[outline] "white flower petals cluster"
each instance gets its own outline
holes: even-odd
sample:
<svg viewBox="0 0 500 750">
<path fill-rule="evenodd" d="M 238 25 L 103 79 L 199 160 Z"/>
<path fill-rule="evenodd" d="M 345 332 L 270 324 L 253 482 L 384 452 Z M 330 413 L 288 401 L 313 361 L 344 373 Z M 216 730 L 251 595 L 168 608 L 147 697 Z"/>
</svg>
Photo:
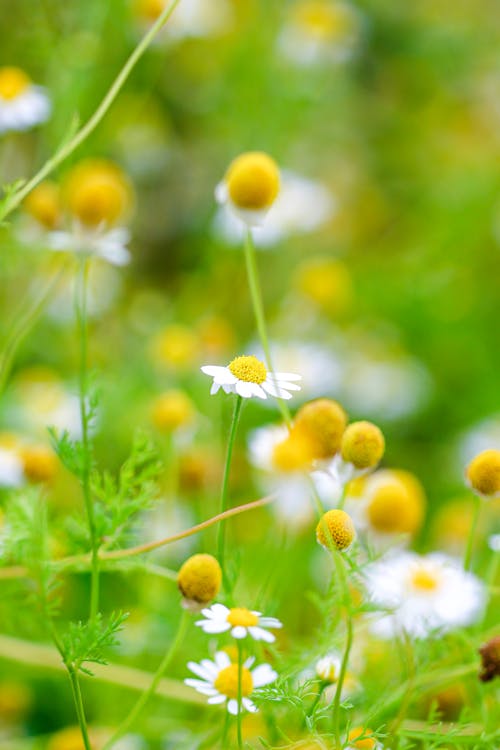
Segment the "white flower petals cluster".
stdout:
<svg viewBox="0 0 500 750">
<path fill-rule="evenodd" d="M 266 372 L 265 379 L 254 382 L 238 378 L 228 366 L 205 365 L 201 369 L 203 373 L 213 378 L 213 382 L 210 392 L 212 396 L 222 389 L 227 394 L 234 393 L 244 398 L 256 397 L 264 400 L 269 396 L 286 400 L 293 398 L 290 391 L 299 391 L 301 387 L 294 382 L 300 380 L 301 376 L 291 373 L 285 373 L 281 372 L 275 373 Z"/>
<path fill-rule="evenodd" d="M 0 133 L 10 132 L 8 131 L 19 132 L 25 131 L 36 125 L 43 123 L 49 118 L 51 111 L 51 104 L 49 99 L 43 88 L 31 84 L 14 98 L 6 99 L 0 95 Z"/>
<path fill-rule="evenodd" d="M 78 255 L 96 256 L 115 266 L 123 266 L 129 263 L 131 257 L 127 245 L 130 240 L 129 230 L 123 227 L 107 228 L 103 223 L 96 227 L 87 227 L 75 221 L 70 231 L 56 231 L 49 233 L 47 240 L 51 250 L 58 252 L 72 252 Z"/>
<path fill-rule="evenodd" d="M 217 603 L 201 611 L 205 619 L 195 622 L 206 634 L 216 634 L 229 631 L 235 639 L 242 639 L 250 635 L 255 641 L 275 642 L 275 636 L 267 630 L 273 628 L 278 629 L 282 627 L 282 623 L 276 617 L 263 617 L 260 612 L 241 609 L 230 609 L 221 603 Z"/>
</svg>

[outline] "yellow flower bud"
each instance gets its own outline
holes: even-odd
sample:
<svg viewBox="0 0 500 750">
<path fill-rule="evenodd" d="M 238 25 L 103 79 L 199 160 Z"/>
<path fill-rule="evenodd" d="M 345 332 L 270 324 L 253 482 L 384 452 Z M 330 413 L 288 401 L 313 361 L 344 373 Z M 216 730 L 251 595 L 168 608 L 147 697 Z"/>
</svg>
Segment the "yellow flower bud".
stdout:
<svg viewBox="0 0 500 750">
<path fill-rule="evenodd" d="M 297 413 L 292 430 L 293 434 L 299 434 L 309 441 L 314 458 L 321 459 L 331 458 L 339 451 L 343 434 L 347 424 L 347 416 L 344 410 L 337 402 L 327 399 L 318 399 L 302 406 Z"/>
<path fill-rule="evenodd" d="M 274 160 L 264 152 L 247 152 L 237 157 L 230 165 L 225 176 L 225 181 L 231 202 L 238 208 L 251 211 L 260 211 L 270 208 L 276 198 L 279 191 L 280 183 L 279 170 Z"/>
<path fill-rule="evenodd" d="M 160 431 L 170 432 L 187 425 L 193 421 L 195 411 L 193 403 L 185 392 L 178 390 L 170 390 L 160 395 L 154 402 L 152 409 L 152 418 L 155 425 Z"/>
<path fill-rule="evenodd" d="M 301 435 L 297 433 L 292 433 L 283 440 L 274 446 L 272 458 L 272 464 L 278 471 L 287 472 L 306 470 L 310 467 L 313 456 L 311 448 L 310 442 Z"/>
<path fill-rule="evenodd" d="M 24 445 L 20 450 L 20 454 L 23 465 L 25 475 L 31 482 L 49 482 L 54 479 L 58 469 L 58 460 L 56 454 L 49 447 L 42 445 Z"/>
<path fill-rule="evenodd" d="M 377 745 L 375 738 L 364 736 L 372 734 L 372 730 L 367 728 L 359 727 L 355 727 L 348 733 L 348 740 L 351 747 L 357 750 L 374 750 Z M 360 737 L 364 739 L 356 739 Z"/>
<path fill-rule="evenodd" d="M 132 202 L 132 188 L 123 171 L 116 165 L 108 161 L 95 159 L 88 159 L 79 163 L 72 169 L 67 178 L 64 187 L 64 195 L 66 203 L 71 213 L 87 226 L 96 226 L 102 223 L 113 225 L 130 210 Z"/>
<path fill-rule="evenodd" d="M 500 495 L 500 450 L 490 449 L 482 452 L 471 461 L 467 468 L 466 473 L 467 480 L 474 492 L 486 498 L 493 498 Z"/>
<path fill-rule="evenodd" d="M 420 484 L 409 472 L 384 471 L 375 473 L 368 488 L 369 500 L 367 511 L 368 520 L 374 529 L 382 533 L 388 533 L 401 534 L 406 533 L 415 534 L 419 529 L 423 520 L 425 508 L 425 497 Z"/>
<path fill-rule="evenodd" d="M 0 99 L 7 101 L 16 99 L 21 94 L 30 86 L 31 80 L 24 71 L 16 67 L 7 66 L 0 68 Z"/>
<path fill-rule="evenodd" d="M 47 229 L 54 229 L 58 223 L 61 215 L 61 200 L 59 187 L 56 183 L 49 181 L 45 181 L 41 183 L 29 194 L 24 202 L 24 207 L 29 214 L 40 224 Z"/>
<path fill-rule="evenodd" d="M 345 511 L 338 509 L 333 509 L 324 514 L 318 524 L 316 530 L 317 541 L 327 549 L 335 548 L 339 550 L 347 549 L 351 545 L 355 538 L 356 534 L 353 522 L 351 518 Z"/>
<path fill-rule="evenodd" d="M 380 429 L 375 425 L 366 421 L 359 421 L 351 424 L 347 427 L 342 437 L 341 452 L 342 457 L 345 461 L 353 464 L 356 469 L 365 469 L 372 468 L 378 464 L 384 454 L 385 446 L 385 442 L 384 437 Z"/>
<path fill-rule="evenodd" d="M 178 574 L 178 586 L 183 596 L 186 600 L 200 604 L 206 604 L 215 598 L 220 590 L 222 579 L 222 572 L 218 561 L 212 556 L 208 554 L 195 554 L 188 559 L 182 566 Z"/>
</svg>

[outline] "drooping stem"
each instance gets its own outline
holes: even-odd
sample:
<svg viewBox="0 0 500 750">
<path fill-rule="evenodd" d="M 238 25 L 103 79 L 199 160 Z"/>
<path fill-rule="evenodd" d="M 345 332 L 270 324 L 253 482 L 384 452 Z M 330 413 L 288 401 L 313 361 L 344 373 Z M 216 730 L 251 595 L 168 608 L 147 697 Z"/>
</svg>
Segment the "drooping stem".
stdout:
<svg viewBox="0 0 500 750">
<path fill-rule="evenodd" d="M 241 641 L 238 639 L 238 674 L 237 697 L 237 734 L 238 750 L 242 750 L 243 745 L 242 738 L 242 683 L 243 661 L 243 649 Z"/>
<path fill-rule="evenodd" d="M 109 750 L 133 725 L 148 701 L 154 695 L 161 680 L 185 636 L 189 620 L 189 612 L 183 611 L 176 634 L 170 645 L 153 677 L 149 686 L 140 696 L 131 711 L 105 744 L 102 750 Z"/>
<path fill-rule="evenodd" d="M 478 495 L 474 495 L 474 499 L 473 514 L 464 556 L 464 569 L 469 570 L 471 566 L 473 547 L 475 534 L 479 518 L 482 503 L 481 499 Z"/>
<path fill-rule="evenodd" d="M 243 401 L 242 397 L 237 394 L 235 402 L 229 434 L 222 483 L 220 499 L 220 514 L 226 511 L 228 503 L 228 490 L 230 471 L 234 444 L 242 407 Z M 225 536 L 225 527 L 222 523 L 218 529 L 217 543 L 218 559 L 222 569 L 224 572 Z"/>
<path fill-rule="evenodd" d="M 274 372 L 266 323 L 258 272 L 256 258 L 255 247 L 250 227 L 248 228 L 246 234 L 244 247 L 247 275 L 251 298 L 259 337 L 264 354 L 267 368 L 270 372 Z M 278 399 L 278 404 L 284 420 L 287 425 L 290 425 L 291 420 L 290 413 L 286 404 L 282 399 Z"/>
<path fill-rule="evenodd" d="M 89 261 L 86 257 L 82 262 L 75 286 L 75 307 L 80 345 L 79 390 L 82 451 L 81 479 L 83 495 L 90 535 L 91 549 L 91 578 L 90 619 L 95 618 L 99 608 L 99 542 L 96 531 L 95 518 L 90 485 L 91 463 L 91 449 L 89 433 L 88 376 L 88 361 L 87 301 L 87 288 Z"/>
<path fill-rule="evenodd" d="M 24 199 L 27 195 L 78 147 L 94 130 L 106 114 L 138 61 L 151 43 L 154 38 L 170 17 L 181 0 L 174 0 L 171 4 L 164 9 L 158 18 L 141 40 L 129 57 L 94 113 L 86 123 L 78 130 L 74 136 L 61 146 L 51 158 L 47 160 L 38 172 L 20 188 L 12 193 L 0 208 L 0 222 L 6 218 Z"/>
<path fill-rule="evenodd" d="M 79 681 L 77 671 L 72 667 L 68 665 L 68 670 L 77 717 L 85 750 L 92 750 L 89 738 L 87 725 Z"/>
</svg>

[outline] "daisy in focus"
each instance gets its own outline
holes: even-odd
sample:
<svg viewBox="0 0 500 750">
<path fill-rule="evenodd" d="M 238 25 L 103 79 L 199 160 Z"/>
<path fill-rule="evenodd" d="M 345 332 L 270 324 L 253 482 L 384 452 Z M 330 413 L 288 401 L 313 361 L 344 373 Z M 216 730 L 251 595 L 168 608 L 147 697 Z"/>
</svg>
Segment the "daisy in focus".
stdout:
<svg viewBox="0 0 500 750">
<path fill-rule="evenodd" d="M 202 694 L 208 697 L 208 704 L 226 704 L 229 713 L 236 716 L 239 712 L 238 699 L 238 664 L 232 663 L 227 653 L 220 651 L 214 655 L 214 661 L 205 658 L 201 663 L 189 662 L 187 666 L 199 679 L 188 678 L 184 680 L 185 684 L 195 689 Z M 251 657 L 243 663 L 241 671 L 241 709 L 253 713 L 258 710 L 250 698 L 255 689 L 268 685 L 275 681 L 278 675 L 268 664 L 264 663 L 251 670 L 255 658 Z"/>
<path fill-rule="evenodd" d="M 231 636 L 238 640 L 249 636 L 255 640 L 270 643 L 275 642 L 275 636 L 267 630 L 282 628 L 282 623 L 274 617 L 263 617 L 259 611 L 251 611 L 245 608 L 230 608 L 218 603 L 201 611 L 205 618 L 194 623 L 208 634 L 222 633 L 230 631 Z"/>
<path fill-rule="evenodd" d="M 50 101 L 43 88 L 36 86 L 22 69 L 15 67 L 0 67 L 0 134 L 10 131 L 25 131 L 36 125 L 44 122 L 49 118 L 51 111 Z"/>
<path fill-rule="evenodd" d="M 126 176 L 118 166 L 105 160 L 89 159 L 77 164 L 70 172 L 63 187 L 62 196 L 64 205 L 67 211 L 70 229 L 51 231 L 48 236 L 49 247 L 54 251 L 72 252 L 79 255 L 96 256 L 115 266 L 125 266 L 130 260 L 130 254 L 127 247 L 130 237 L 128 229 L 120 225 L 131 209 L 133 201 L 132 188 Z"/>
<path fill-rule="evenodd" d="M 215 192 L 216 199 L 219 204 L 228 208 L 233 214 L 237 218 L 249 227 L 259 226 L 263 224 L 280 191 L 280 172 L 274 159 L 265 153 L 256 151 L 244 153 L 234 159 L 227 170 L 223 179 L 217 186 Z"/>
<path fill-rule="evenodd" d="M 268 395 L 287 400 L 293 397 L 289 391 L 299 391 L 301 387 L 295 383 L 302 377 L 292 373 L 268 373 L 265 364 L 252 355 L 245 355 L 234 358 L 227 366 L 206 365 L 201 368 L 203 373 L 213 378 L 213 382 L 210 392 L 213 396 L 222 388 L 225 393 L 235 393 L 243 398 L 257 397 L 266 400 Z"/>
<path fill-rule="evenodd" d="M 471 573 L 464 571 L 460 561 L 441 553 L 433 553 L 423 556 L 410 552 L 389 553 L 380 560 L 369 565 L 365 571 L 366 585 L 371 601 L 382 608 L 392 610 L 389 614 L 377 616 L 372 622 L 372 632 L 384 639 L 389 639 L 403 631 L 416 638 L 426 638 L 434 631 L 444 632 L 460 627 L 465 627 L 477 621 L 484 609 L 486 601 L 486 591 L 483 583 Z"/>
</svg>

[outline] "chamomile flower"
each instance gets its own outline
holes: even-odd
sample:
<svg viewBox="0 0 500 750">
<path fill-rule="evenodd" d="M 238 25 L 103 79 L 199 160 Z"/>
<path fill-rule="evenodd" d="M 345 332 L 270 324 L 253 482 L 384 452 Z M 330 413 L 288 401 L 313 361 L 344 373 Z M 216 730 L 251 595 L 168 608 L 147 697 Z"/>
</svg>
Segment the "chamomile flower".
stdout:
<svg viewBox="0 0 500 750">
<path fill-rule="evenodd" d="M 232 662 L 227 653 L 220 651 L 214 655 L 214 661 L 205 658 L 201 663 L 189 662 L 187 666 L 199 679 L 188 678 L 184 680 L 185 684 L 195 689 L 202 694 L 208 697 L 208 704 L 226 704 L 229 713 L 236 716 L 239 712 L 238 699 L 238 664 Z M 274 682 L 278 675 L 266 662 L 252 669 L 255 658 L 251 657 L 243 663 L 241 671 L 241 709 L 254 713 L 257 709 L 251 698 L 254 690 Z"/>
<path fill-rule="evenodd" d="M 22 70 L 16 67 L 0 67 L 0 134 L 9 131 L 25 131 L 38 124 L 45 122 L 50 115 L 51 109 L 50 101 L 43 88 L 34 85 L 27 74 Z"/>
<path fill-rule="evenodd" d="M 215 196 L 218 203 L 227 206 L 238 218 L 250 227 L 262 225 L 275 201 L 280 190 L 280 173 L 276 162 L 268 155 L 262 152 L 248 152 L 240 155 L 231 163 L 223 179 L 216 187 Z"/>
<path fill-rule="evenodd" d="M 466 479 L 473 492 L 487 500 L 494 499 L 500 497 L 500 450 L 488 449 L 475 456 L 469 464 L 466 471 Z"/>
<path fill-rule="evenodd" d="M 273 617 L 263 617 L 260 612 L 238 607 L 230 609 L 224 605 L 217 603 L 201 611 L 205 619 L 197 621 L 196 625 L 202 628 L 204 632 L 210 634 L 228 632 L 236 639 L 242 639 L 249 636 L 255 640 L 271 643 L 275 641 L 275 636 L 267 630 L 281 628 L 282 624 L 279 620 Z"/>
<path fill-rule="evenodd" d="M 324 682 L 332 684 L 337 682 L 340 674 L 341 666 L 341 657 L 335 653 L 329 653 L 317 661 L 315 665 L 315 671 L 317 676 Z"/>
<path fill-rule="evenodd" d="M 130 232 L 125 228 L 116 228 L 106 231 L 103 224 L 93 228 L 87 228 L 75 221 L 70 232 L 64 231 L 58 231 L 50 233 L 49 243 L 52 250 L 58 252 L 72 252 L 78 255 L 86 254 L 96 256 L 116 266 L 124 266 L 130 262 L 130 253 L 126 247 L 130 239 Z"/>
<path fill-rule="evenodd" d="M 385 449 L 385 439 L 380 429 L 371 422 L 359 421 L 349 425 L 343 434 L 339 453 L 336 454 L 328 470 L 342 486 L 354 479 L 364 475 L 375 468 L 383 456 Z"/>
<path fill-rule="evenodd" d="M 209 365 L 201 367 L 203 373 L 212 377 L 213 381 L 210 393 L 215 394 L 222 388 L 225 393 L 235 393 L 244 398 L 258 397 L 265 400 L 268 395 L 286 400 L 292 398 L 290 391 L 299 391 L 300 387 L 295 381 L 301 380 L 301 376 L 291 373 L 285 373 L 281 372 L 275 373 L 268 372 L 265 365 L 253 355 L 237 356 L 226 367 Z"/>
<path fill-rule="evenodd" d="M 378 561 L 370 564 L 365 571 L 366 588 L 373 603 L 391 612 L 372 619 L 372 632 L 382 638 L 390 639 L 403 630 L 415 638 L 425 638 L 435 631 L 445 632 L 454 628 L 467 626 L 475 622 L 484 610 L 486 595 L 484 584 L 470 572 L 466 572 L 459 561 L 442 553 L 432 553 L 425 556 L 406 551 L 388 554 Z"/>
</svg>

